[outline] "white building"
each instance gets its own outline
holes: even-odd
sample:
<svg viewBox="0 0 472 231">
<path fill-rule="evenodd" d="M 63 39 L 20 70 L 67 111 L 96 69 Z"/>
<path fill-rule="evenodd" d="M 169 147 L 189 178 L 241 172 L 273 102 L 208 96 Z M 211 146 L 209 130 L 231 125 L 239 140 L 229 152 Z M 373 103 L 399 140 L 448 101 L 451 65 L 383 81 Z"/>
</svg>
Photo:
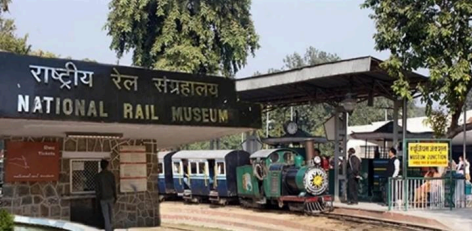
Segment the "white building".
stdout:
<svg viewBox="0 0 472 231">
<path fill-rule="evenodd" d="M 392 135 L 394 133 L 387 128 L 392 119 L 388 121 L 383 121 L 373 122 L 372 124 L 357 126 L 349 126 L 347 130 L 349 136 L 347 144 L 348 148 L 354 148 L 359 155 L 363 158 L 373 158 L 375 149 L 378 147 L 381 154 L 386 155 L 390 147 L 394 146 L 391 141 L 389 141 L 379 134 L 376 135 L 372 134 L 367 135 L 367 133 L 372 133 L 377 130 L 381 129 L 385 131 L 389 130 Z M 433 131 L 431 127 L 426 122 L 427 117 L 417 117 L 407 119 L 407 130 L 411 136 L 424 137 L 430 136 Z M 452 139 L 452 145 L 463 145 L 463 133 L 461 132 Z M 470 130 L 466 132 L 466 145 L 472 145 L 472 131 Z M 466 115 L 467 117 L 467 124 L 472 123 L 472 110 L 468 110 Z M 356 133 L 359 134 L 365 134 L 370 137 L 368 140 L 364 139 L 354 138 Z M 398 119 L 399 131 L 398 139 L 401 139 L 402 125 L 402 120 Z M 459 125 L 463 125 L 463 116 L 462 114 L 459 120 Z"/>
</svg>

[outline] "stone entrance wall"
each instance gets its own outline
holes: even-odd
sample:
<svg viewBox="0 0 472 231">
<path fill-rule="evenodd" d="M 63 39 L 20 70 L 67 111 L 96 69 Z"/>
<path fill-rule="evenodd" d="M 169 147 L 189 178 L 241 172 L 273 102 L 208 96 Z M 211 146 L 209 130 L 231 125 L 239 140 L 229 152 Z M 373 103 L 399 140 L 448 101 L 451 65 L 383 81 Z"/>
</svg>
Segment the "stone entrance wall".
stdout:
<svg viewBox="0 0 472 231">
<path fill-rule="evenodd" d="M 2 190 L 3 190 L 1 202 L 1 207 L 14 214 L 35 217 L 45 217 L 64 220 L 69 220 L 70 212 L 70 202 L 67 200 L 61 199 L 61 195 L 67 194 L 69 179 L 65 177 L 62 171 L 62 166 L 59 178 L 59 182 L 23 183 L 16 183 L 10 184 L 4 183 Z M 50 142 L 58 142 L 62 143 L 60 138 L 22 138 L 13 137 L 4 139 L 5 141 L 9 140 L 14 141 L 27 141 Z M 8 153 L 5 148 L 5 158 L 8 159 Z"/>
<path fill-rule="evenodd" d="M 63 151 L 90 152 L 111 152 L 110 169 L 114 174 L 116 178 L 118 196 L 118 200 L 115 206 L 113 220 L 115 228 L 136 227 L 151 227 L 160 225 L 159 212 L 159 204 L 157 188 L 157 178 L 158 170 L 156 148 L 152 140 L 127 140 L 105 139 L 83 139 L 61 138 L 41 138 L 19 137 L 4 137 L 3 140 L 22 141 L 59 142 L 61 145 L 61 156 Z M 75 201 L 87 201 L 92 203 L 93 195 L 73 195 L 70 191 L 70 159 L 61 158 L 59 180 L 58 182 L 25 183 L 4 184 L 0 207 L 5 209 L 12 213 L 25 216 L 34 217 L 41 217 L 64 220 L 70 220 L 71 214 L 71 204 Z M 144 192 L 120 194 L 119 189 L 119 178 L 120 164 L 118 151 L 121 145 L 142 145 L 146 146 L 147 159 L 148 191 Z M 8 152 L 5 150 L 5 157 L 8 158 Z"/>
</svg>

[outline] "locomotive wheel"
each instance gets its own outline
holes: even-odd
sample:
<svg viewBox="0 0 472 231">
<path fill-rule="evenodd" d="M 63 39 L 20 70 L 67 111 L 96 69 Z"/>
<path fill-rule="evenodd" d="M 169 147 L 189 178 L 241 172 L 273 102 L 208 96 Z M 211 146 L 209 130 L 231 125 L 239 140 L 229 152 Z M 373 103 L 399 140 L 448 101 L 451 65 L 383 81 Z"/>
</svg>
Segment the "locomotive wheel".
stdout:
<svg viewBox="0 0 472 231">
<path fill-rule="evenodd" d="M 217 202 L 221 205 L 226 206 L 228 203 L 229 202 L 225 199 L 221 199 Z"/>
<path fill-rule="evenodd" d="M 279 208 L 283 208 L 284 206 L 284 202 L 279 200 L 278 203 Z"/>
</svg>

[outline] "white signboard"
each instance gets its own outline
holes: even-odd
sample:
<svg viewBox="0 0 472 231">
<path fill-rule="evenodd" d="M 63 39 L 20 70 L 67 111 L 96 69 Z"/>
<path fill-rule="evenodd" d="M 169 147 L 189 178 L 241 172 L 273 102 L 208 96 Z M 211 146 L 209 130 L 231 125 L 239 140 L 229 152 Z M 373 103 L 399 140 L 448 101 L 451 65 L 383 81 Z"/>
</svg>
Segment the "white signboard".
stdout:
<svg viewBox="0 0 472 231">
<path fill-rule="evenodd" d="M 121 164 L 120 167 L 120 178 L 128 178 L 147 177 L 146 171 L 147 169 L 145 164 Z"/>
<path fill-rule="evenodd" d="M 120 162 L 123 163 L 146 163 L 146 153 L 120 153 Z"/>
<path fill-rule="evenodd" d="M 136 192 L 147 191 L 147 179 L 145 178 L 141 179 L 121 179 L 120 182 L 120 191 L 124 193 L 132 192 Z"/>
<path fill-rule="evenodd" d="M 120 191 L 125 193 L 128 192 L 136 192 L 147 191 L 147 169 L 146 154 L 146 150 L 145 146 L 120 146 Z"/>
</svg>

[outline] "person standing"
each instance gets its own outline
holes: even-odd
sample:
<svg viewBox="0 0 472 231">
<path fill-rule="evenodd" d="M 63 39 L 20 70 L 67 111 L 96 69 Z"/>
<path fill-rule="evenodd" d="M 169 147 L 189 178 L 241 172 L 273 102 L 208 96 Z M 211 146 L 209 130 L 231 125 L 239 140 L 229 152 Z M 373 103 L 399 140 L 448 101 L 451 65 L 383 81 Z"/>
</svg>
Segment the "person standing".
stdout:
<svg viewBox="0 0 472 231">
<path fill-rule="evenodd" d="M 95 181 L 96 185 L 95 188 L 96 194 L 96 198 L 101 207 L 105 225 L 105 231 L 112 231 L 113 206 L 117 199 L 116 187 L 115 178 L 114 174 L 108 170 L 109 161 L 105 160 L 101 160 L 100 165 L 102 171 L 95 176 Z"/>
<path fill-rule="evenodd" d="M 464 169 L 466 181 L 469 181 L 469 183 L 471 179 L 470 174 L 470 163 L 468 159 L 466 158 L 465 157 L 464 163 L 465 169 Z"/>
<path fill-rule="evenodd" d="M 351 147 L 348 151 L 349 156 L 348 157 L 348 167 L 347 171 L 348 179 L 348 204 L 352 205 L 353 204 L 358 204 L 358 187 L 360 178 L 360 173 L 361 159 L 355 154 L 355 150 Z"/>
<path fill-rule="evenodd" d="M 464 165 L 463 157 L 461 156 L 459 156 L 459 161 L 457 167 L 456 165 L 456 170 L 457 174 L 459 174 L 464 175 L 465 163 Z"/>
<path fill-rule="evenodd" d="M 400 168 L 400 162 L 398 158 L 396 156 L 397 152 L 395 148 L 391 147 L 389 151 L 389 160 L 387 166 L 386 172 L 386 176 L 387 180 L 385 181 L 384 190 L 384 200 L 387 204 L 388 203 L 387 199 L 388 185 L 388 177 L 395 178 L 399 176 Z M 395 195 L 393 190 L 392 193 L 392 199 L 395 200 Z M 393 180 L 392 183 L 394 182 Z"/>
<path fill-rule="evenodd" d="M 328 172 L 330 168 L 329 159 L 328 161 L 328 156 L 324 155 L 322 155 L 322 161 L 321 165 L 324 170 Z"/>
</svg>

